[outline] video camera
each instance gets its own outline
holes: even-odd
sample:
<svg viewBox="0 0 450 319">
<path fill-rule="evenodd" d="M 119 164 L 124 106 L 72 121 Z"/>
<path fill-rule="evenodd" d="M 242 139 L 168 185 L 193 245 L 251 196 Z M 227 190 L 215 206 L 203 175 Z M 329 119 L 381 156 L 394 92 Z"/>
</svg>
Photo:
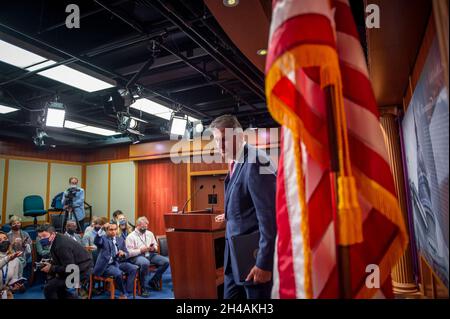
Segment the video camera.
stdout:
<svg viewBox="0 0 450 319">
<path fill-rule="evenodd" d="M 80 191 L 80 189 L 76 187 L 71 187 L 67 189 L 65 197 L 64 206 L 74 207 L 73 206 L 73 200 L 76 195 L 76 193 Z"/>
<path fill-rule="evenodd" d="M 46 264 L 49 263 L 51 264 L 52 262 L 51 258 L 45 259 L 43 258 L 41 261 L 33 263 L 35 264 L 35 271 L 40 270 L 44 267 L 45 267 Z"/>
</svg>

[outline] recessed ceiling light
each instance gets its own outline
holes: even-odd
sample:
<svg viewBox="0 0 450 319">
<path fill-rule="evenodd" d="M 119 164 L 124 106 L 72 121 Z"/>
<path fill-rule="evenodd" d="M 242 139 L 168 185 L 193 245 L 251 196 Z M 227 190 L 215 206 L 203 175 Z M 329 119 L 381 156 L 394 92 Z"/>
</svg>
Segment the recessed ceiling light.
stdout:
<svg viewBox="0 0 450 319">
<path fill-rule="evenodd" d="M 260 49 L 257 51 L 257 55 L 262 56 L 263 56 L 267 55 L 267 49 Z"/>
<path fill-rule="evenodd" d="M 149 114 L 162 118 L 166 120 L 170 120 L 173 110 L 167 107 L 155 102 L 148 99 L 143 98 L 136 100 L 132 105 L 131 103 L 130 107 Z"/>
<path fill-rule="evenodd" d="M 80 123 L 67 120 L 66 120 L 64 124 L 64 128 L 72 129 L 89 133 L 106 136 L 109 136 L 118 135 L 122 133 L 118 132 L 93 126 L 88 125 Z"/>
<path fill-rule="evenodd" d="M 11 113 L 17 111 L 19 110 L 16 108 L 15 108 L 1 104 L 0 105 L 0 114 L 6 114 Z"/>
<path fill-rule="evenodd" d="M 93 92 L 114 87 L 115 85 L 99 79 L 95 77 L 79 71 L 71 67 L 64 65 L 60 65 L 55 67 L 36 73 L 54 80 L 77 88 L 89 92 Z M 31 72 L 46 67 L 56 64 L 56 62 L 7 42 L 0 40 L 0 61 L 23 69 Z"/>
<path fill-rule="evenodd" d="M 239 4 L 239 0 L 223 0 L 223 4 L 227 7 L 234 7 L 238 5 Z"/>
</svg>

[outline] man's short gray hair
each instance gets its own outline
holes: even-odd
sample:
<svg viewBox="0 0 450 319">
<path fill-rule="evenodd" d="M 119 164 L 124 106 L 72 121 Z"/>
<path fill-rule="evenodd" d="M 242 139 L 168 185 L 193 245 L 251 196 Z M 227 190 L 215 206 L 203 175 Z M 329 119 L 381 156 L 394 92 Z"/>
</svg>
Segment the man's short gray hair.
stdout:
<svg viewBox="0 0 450 319">
<path fill-rule="evenodd" d="M 242 128 L 241 124 L 239 122 L 235 116 L 230 114 L 227 114 L 220 116 L 213 120 L 213 121 L 210 125 L 210 129 L 215 129 L 215 128 L 219 129 L 224 128 L 234 128 L 232 129 L 238 128 Z"/>
<path fill-rule="evenodd" d="M 144 216 L 142 216 L 138 218 L 136 222 L 138 226 L 141 222 L 147 222 L 147 223 L 149 222 L 147 218 Z"/>
</svg>

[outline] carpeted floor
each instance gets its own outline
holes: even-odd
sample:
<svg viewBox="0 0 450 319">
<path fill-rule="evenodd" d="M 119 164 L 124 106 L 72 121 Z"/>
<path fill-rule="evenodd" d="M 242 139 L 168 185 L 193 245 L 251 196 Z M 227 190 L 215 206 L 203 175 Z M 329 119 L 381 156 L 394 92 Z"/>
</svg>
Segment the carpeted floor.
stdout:
<svg viewBox="0 0 450 319">
<path fill-rule="evenodd" d="M 163 288 L 159 291 L 149 290 L 151 295 L 147 298 L 136 296 L 136 299 L 173 299 L 174 297 L 170 266 L 163 275 Z M 44 299 L 42 278 L 38 278 L 37 282 L 33 286 L 28 288 L 24 293 L 19 293 L 14 295 L 14 299 Z M 109 299 L 109 292 L 106 292 L 100 295 L 94 296 L 93 295 L 93 299 Z"/>
</svg>

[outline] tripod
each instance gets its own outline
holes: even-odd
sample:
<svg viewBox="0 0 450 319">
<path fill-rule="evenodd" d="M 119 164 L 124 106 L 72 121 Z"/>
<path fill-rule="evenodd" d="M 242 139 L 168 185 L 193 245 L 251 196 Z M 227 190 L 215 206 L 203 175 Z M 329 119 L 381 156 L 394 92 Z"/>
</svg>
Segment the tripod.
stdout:
<svg viewBox="0 0 450 319">
<path fill-rule="evenodd" d="M 70 205 L 69 205 L 58 215 L 62 216 L 61 215 L 64 211 L 64 216 L 61 222 L 61 232 L 63 233 L 68 220 L 75 219 L 77 226 L 78 233 L 79 232 L 83 231 L 82 230 L 81 226 L 77 217 L 74 211 L 74 207 Z"/>
</svg>

